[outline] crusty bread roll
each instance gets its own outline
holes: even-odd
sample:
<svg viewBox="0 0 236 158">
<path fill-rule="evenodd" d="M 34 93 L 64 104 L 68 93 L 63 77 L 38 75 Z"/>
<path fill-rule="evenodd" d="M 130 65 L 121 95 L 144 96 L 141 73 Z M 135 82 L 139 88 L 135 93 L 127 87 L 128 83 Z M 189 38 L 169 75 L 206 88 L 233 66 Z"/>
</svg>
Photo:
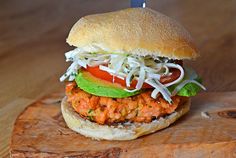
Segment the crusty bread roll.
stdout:
<svg viewBox="0 0 236 158">
<path fill-rule="evenodd" d="M 199 55 L 190 35 L 183 26 L 182 26 L 174 20 L 158 12 L 148 8 L 130 8 L 123 10 L 101 14 L 89 15 L 82 18 L 74 25 L 69 34 L 67 41 L 69 44 L 89 52 L 105 52 L 125 54 L 134 54 L 142 56 L 147 55 L 163 57 L 167 57 L 173 59 L 194 59 Z"/>
<path fill-rule="evenodd" d="M 175 122 L 176 120 L 189 111 L 191 102 L 189 98 L 184 104 L 179 106 L 175 112 L 163 118 L 161 118 L 157 120 L 155 120 L 150 123 L 128 123 L 120 124 L 116 126 L 100 125 L 96 123 L 92 122 L 81 117 L 80 116 L 77 112 L 75 112 L 71 105 L 67 102 L 67 98 L 65 97 L 64 97 L 61 104 L 61 109 L 64 119 L 67 124 L 69 128 L 87 137 L 89 137 L 100 140 L 100 139 L 109 140 L 130 140 L 138 138 L 138 137 L 152 133 L 167 127 L 171 124 Z"/>
</svg>

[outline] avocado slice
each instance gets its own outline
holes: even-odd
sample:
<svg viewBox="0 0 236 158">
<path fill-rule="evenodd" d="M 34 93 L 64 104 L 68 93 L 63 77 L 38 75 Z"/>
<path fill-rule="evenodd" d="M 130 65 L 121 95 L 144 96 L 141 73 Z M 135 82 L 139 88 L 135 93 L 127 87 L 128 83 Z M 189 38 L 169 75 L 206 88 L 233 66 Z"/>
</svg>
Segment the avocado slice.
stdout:
<svg viewBox="0 0 236 158">
<path fill-rule="evenodd" d="M 102 96 L 114 98 L 123 98 L 135 95 L 141 93 L 141 91 L 132 92 L 128 92 L 123 89 L 125 88 L 118 84 L 109 82 L 104 80 L 98 79 L 88 72 L 83 70 L 80 70 L 75 79 L 76 82 L 79 87 L 86 92 L 97 96 Z"/>
</svg>

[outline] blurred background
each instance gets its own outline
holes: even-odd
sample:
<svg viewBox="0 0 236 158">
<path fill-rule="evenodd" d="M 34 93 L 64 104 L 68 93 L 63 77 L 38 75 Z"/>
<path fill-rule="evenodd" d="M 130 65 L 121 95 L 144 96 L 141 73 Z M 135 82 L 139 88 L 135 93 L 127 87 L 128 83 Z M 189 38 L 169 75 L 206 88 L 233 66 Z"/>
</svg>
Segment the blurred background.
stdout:
<svg viewBox="0 0 236 158">
<path fill-rule="evenodd" d="M 22 1 L 12 0 L 0 0 L 0 87 L 0 126 L 2 126 L 0 132 L 10 131 L 13 121 L 19 112 L 30 103 L 43 96 L 54 91 L 63 91 L 64 84 L 59 82 L 59 78 L 64 72 L 69 64 L 65 62 L 64 53 L 72 48 L 65 41 L 71 27 L 80 17 L 91 14 L 106 12 L 122 9 L 130 6 L 129 0 L 52 0 L 26 0 Z M 209 92 L 216 91 L 236 91 L 236 77 L 235 73 L 236 69 L 236 0 L 147 0 L 147 6 L 179 21 L 192 35 L 201 53 L 201 57 L 194 61 L 186 61 L 185 63 L 193 67 L 202 77 L 205 85 Z M 8 136 L 0 137 L 0 157 L 8 152 Z M 5 115 L 6 111 L 10 111 L 9 115 Z M 4 123 L 9 122 L 9 124 Z"/>
</svg>

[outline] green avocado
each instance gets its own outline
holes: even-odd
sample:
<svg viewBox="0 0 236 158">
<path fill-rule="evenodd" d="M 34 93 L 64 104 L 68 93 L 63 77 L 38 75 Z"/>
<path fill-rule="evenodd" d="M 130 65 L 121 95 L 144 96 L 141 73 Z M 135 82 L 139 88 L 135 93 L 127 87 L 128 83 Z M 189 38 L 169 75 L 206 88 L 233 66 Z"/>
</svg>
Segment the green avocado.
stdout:
<svg viewBox="0 0 236 158">
<path fill-rule="evenodd" d="M 76 82 L 79 87 L 86 92 L 97 96 L 102 96 L 114 98 L 124 98 L 135 95 L 140 93 L 141 91 L 132 92 L 128 92 L 124 90 L 124 87 L 120 86 L 121 85 L 115 83 L 111 83 L 107 81 L 99 79 L 93 76 L 88 72 L 82 70 L 81 69 L 75 79 Z"/>
</svg>

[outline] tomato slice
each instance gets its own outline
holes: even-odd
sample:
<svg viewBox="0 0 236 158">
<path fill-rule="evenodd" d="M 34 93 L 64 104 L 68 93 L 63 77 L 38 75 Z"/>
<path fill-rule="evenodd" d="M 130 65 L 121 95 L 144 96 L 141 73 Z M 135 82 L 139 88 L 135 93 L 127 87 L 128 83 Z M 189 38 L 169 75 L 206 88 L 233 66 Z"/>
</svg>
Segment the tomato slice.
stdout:
<svg viewBox="0 0 236 158">
<path fill-rule="evenodd" d="M 160 81 L 162 84 L 166 84 L 176 80 L 177 79 L 178 79 L 181 73 L 179 69 L 171 68 L 170 69 L 171 75 L 165 75 L 161 76 Z"/>
<path fill-rule="evenodd" d="M 107 72 L 99 69 L 99 66 L 91 67 L 87 66 L 87 69 L 86 70 L 92 74 L 94 76 L 100 79 L 107 80 L 105 81 L 113 82 L 113 76 L 111 75 Z M 124 87 L 126 87 L 126 81 L 114 76 L 114 83 L 117 83 Z M 137 83 L 137 80 L 132 80 L 130 87 L 131 88 L 133 88 L 134 89 Z M 153 87 L 146 83 L 144 83 L 142 87 L 143 88 L 153 88 Z"/>
<path fill-rule="evenodd" d="M 99 66 L 91 67 L 87 66 L 87 68 L 85 70 L 89 72 L 94 76 L 100 79 L 105 80 L 111 82 L 113 82 L 113 76 L 111 75 L 107 72 L 99 69 Z M 165 84 L 173 81 L 177 79 L 180 75 L 180 71 L 177 69 L 171 68 L 170 71 L 172 74 L 168 76 L 161 76 L 160 81 L 161 83 Z M 114 76 L 114 83 L 117 83 L 123 86 L 124 87 L 126 87 L 126 81 Z M 130 87 L 134 89 L 137 83 L 137 80 L 132 80 Z M 144 83 L 142 87 L 143 88 L 153 88 L 153 87 L 146 83 Z"/>
</svg>

